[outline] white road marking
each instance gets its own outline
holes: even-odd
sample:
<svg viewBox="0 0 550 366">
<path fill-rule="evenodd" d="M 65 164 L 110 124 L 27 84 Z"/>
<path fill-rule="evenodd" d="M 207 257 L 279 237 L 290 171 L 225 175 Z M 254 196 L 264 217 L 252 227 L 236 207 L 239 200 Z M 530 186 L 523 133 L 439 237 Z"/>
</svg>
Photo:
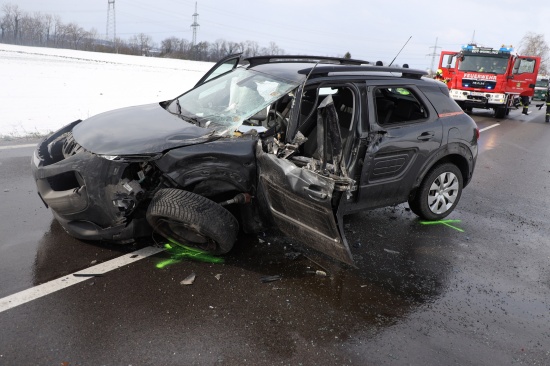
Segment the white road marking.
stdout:
<svg viewBox="0 0 550 366">
<path fill-rule="evenodd" d="M 36 144 L 25 144 L 21 145 L 14 145 L 4 146 L 0 146 L 0 150 L 10 149 L 21 148 L 35 147 L 38 145 Z"/>
<path fill-rule="evenodd" d="M 490 129 L 496 127 L 500 125 L 501 124 L 497 123 L 496 124 L 486 127 L 482 129 L 480 129 L 480 133 Z"/>
<path fill-rule="evenodd" d="M 94 277 L 93 275 L 102 275 L 113 270 L 156 254 L 163 251 L 163 248 L 151 247 L 147 247 L 108 261 L 48 282 L 0 299 L 0 313 L 7 310 L 34 300 L 65 288 L 87 280 Z"/>
</svg>

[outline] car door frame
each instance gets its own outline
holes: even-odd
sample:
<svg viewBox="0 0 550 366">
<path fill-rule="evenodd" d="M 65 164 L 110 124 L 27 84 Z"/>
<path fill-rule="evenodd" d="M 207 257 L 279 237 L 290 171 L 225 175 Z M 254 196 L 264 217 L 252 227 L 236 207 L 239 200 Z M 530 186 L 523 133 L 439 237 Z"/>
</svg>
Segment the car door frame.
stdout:
<svg viewBox="0 0 550 366">
<path fill-rule="evenodd" d="M 212 68 L 207 71 L 195 85 L 193 88 L 195 88 L 210 80 L 227 73 L 232 71 L 238 66 L 241 59 L 242 53 L 238 53 L 236 54 L 232 54 L 225 57 L 218 61 Z M 223 71 L 217 74 L 214 73 L 225 65 L 229 64 L 231 68 Z"/>
<path fill-rule="evenodd" d="M 273 221 L 280 231 L 305 245 L 313 248 L 344 263 L 354 266 L 353 258 L 344 232 L 343 215 L 340 209 L 344 197 L 354 188 L 355 184 L 351 178 L 339 179 L 304 167 L 300 167 L 288 160 L 264 151 L 260 140 L 256 149 L 256 156 L 258 168 L 258 190 L 262 204 L 270 213 Z M 359 90 L 356 86 L 353 90 L 355 100 L 354 105 L 355 110 L 352 122 L 354 132 L 359 124 L 361 107 Z M 342 191 L 342 181 L 349 182 L 350 186 L 348 191 Z M 329 83 L 334 86 L 338 85 L 345 86 L 352 85 L 343 81 L 339 83 Z M 343 156 L 343 161 L 349 164 L 349 156 Z M 327 85 L 320 82 L 319 87 Z"/>
</svg>

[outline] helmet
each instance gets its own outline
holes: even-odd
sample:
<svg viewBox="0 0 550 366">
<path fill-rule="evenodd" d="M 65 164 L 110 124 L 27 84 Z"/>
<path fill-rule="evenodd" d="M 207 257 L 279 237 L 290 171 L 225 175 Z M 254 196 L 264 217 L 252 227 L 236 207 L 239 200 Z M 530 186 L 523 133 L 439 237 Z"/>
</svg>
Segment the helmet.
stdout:
<svg viewBox="0 0 550 366">
<path fill-rule="evenodd" d="M 436 75 L 442 75 L 442 71 L 443 70 L 439 69 L 436 71 Z"/>
</svg>

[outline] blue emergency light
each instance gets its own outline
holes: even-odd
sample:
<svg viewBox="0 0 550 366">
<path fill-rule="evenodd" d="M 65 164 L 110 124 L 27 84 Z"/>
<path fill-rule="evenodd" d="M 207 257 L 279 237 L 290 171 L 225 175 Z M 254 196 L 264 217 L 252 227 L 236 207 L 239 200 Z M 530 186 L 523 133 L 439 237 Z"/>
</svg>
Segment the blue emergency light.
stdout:
<svg viewBox="0 0 550 366">
<path fill-rule="evenodd" d="M 499 50 L 500 53 L 511 53 L 513 51 L 513 47 L 512 46 L 506 47 L 507 46 L 502 46 Z"/>
</svg>

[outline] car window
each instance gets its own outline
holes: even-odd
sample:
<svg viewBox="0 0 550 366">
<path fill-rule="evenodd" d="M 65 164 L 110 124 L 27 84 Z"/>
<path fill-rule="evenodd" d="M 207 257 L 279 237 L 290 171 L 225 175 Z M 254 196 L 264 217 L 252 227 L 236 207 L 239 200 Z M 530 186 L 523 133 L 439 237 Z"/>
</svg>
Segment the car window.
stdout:
<svg viewBox="0 0 550 366">
<path fill-rule="evenodd" d="M 286 95 L 298 86 L 297 83 L 271 76 L 267 74 L 241 68 L 234 70 L 208 82 L 200 85 L 174 100 L 167 110 L 179 115 L 185 120 L 196 123 L 204 127 L 215 129 L 217 134 L 230 134 L 252 116 Z"/>
<path fill-rule="evenodd" d="M 426 119 L 428 116 L 426 108 L 415 95 L 411 88 L 404 86 L 393 86 L 389 87 L 377 87 L 374 92 L 376 115 L 378 124 L 383 125 L 403 123 L 407 123 Z"/>
</svg>

